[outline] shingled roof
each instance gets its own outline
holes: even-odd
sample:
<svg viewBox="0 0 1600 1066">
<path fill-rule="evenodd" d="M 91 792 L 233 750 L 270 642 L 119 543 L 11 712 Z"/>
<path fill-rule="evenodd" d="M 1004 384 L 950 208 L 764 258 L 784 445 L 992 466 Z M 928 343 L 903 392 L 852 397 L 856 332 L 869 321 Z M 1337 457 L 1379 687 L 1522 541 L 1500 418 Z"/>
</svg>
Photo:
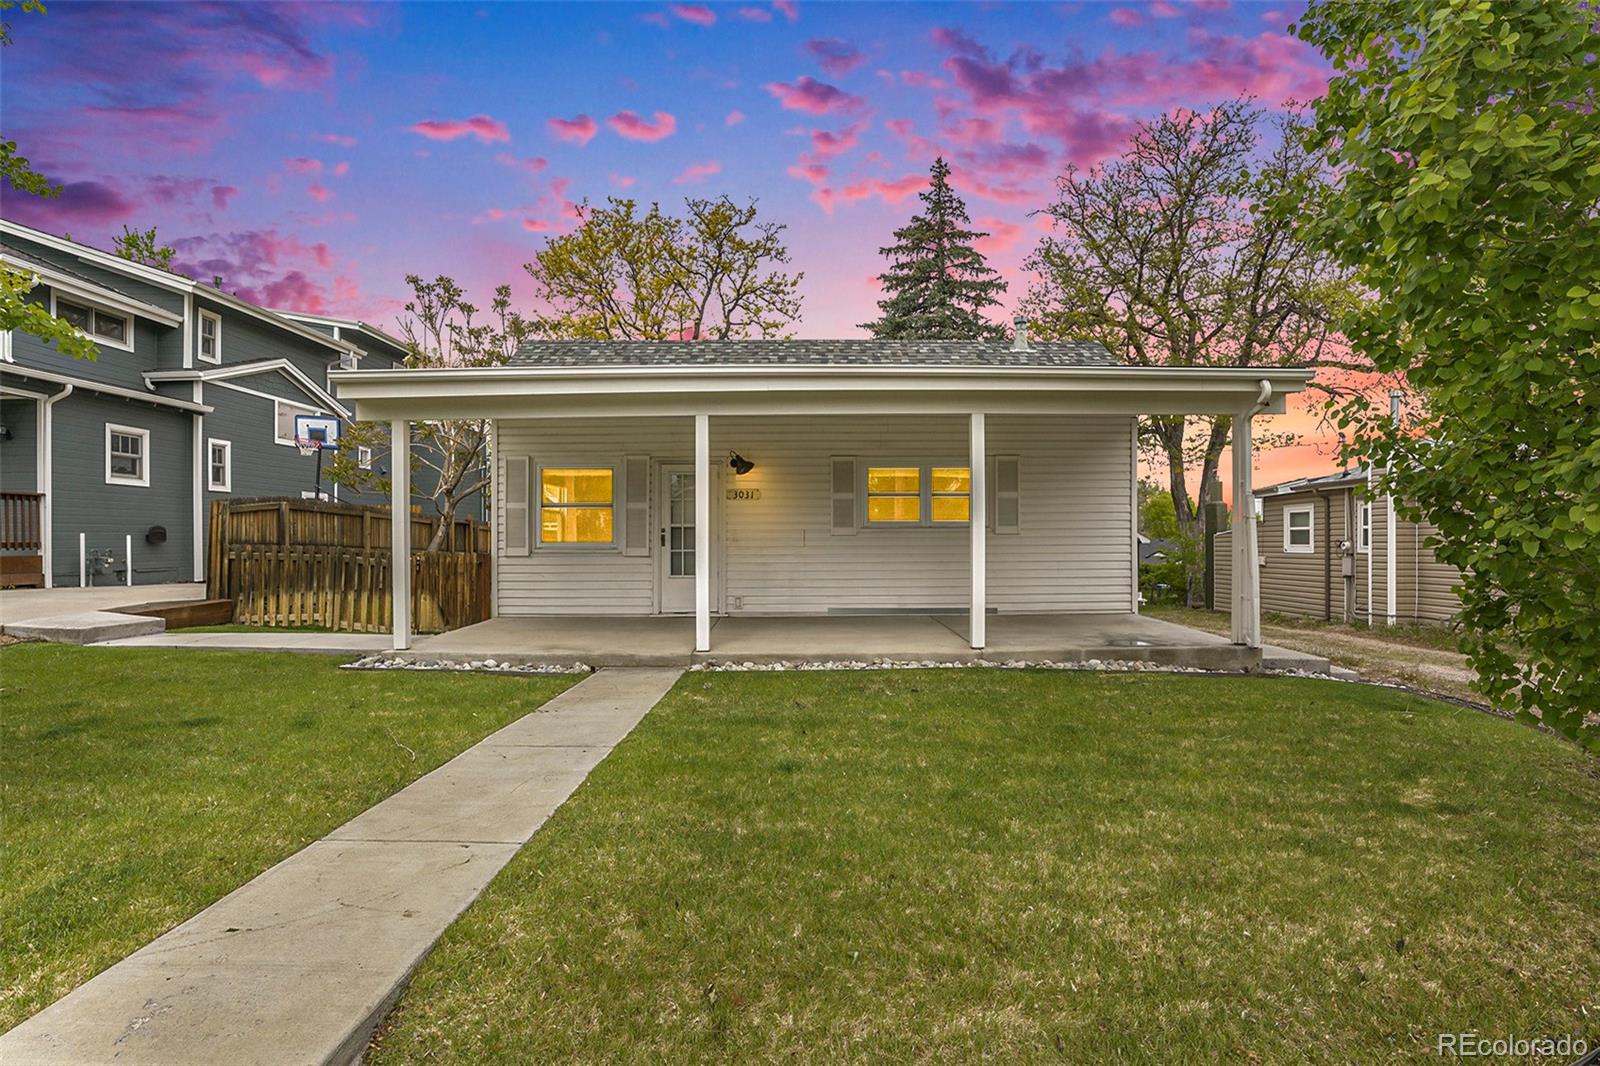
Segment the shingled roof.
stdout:
<svg viewBox="0 0 1600 1066">
<path fill-rule="evenodd" d="M 1116 366 L 1118 362 L 1097 341 L 1033 342 L 1024 350 L 1015 350 L 1010 341 L 896 341 L 865 339 L 838 340 L 716 340 L 687 342 L 611 341 L 531 341 L 523 343 L 509 360 L 510 366 L 533 367 L 816 366 L 967 367 L 1022 367 L 1045 368 Z"/>
</svg>

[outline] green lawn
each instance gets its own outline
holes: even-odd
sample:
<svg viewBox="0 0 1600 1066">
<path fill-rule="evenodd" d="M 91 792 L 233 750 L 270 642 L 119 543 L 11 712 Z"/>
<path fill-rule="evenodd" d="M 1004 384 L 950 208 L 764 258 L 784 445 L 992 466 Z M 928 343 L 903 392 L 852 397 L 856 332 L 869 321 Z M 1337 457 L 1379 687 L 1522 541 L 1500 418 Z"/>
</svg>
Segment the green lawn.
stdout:
<svg viewBox="0 0 1600 1066">
<path fill-rule="evenodd" d="M 1499 719 L 1387 690 L 1305 680 L 970 671 L 689 675 L 589 779 L 439 943 L 381 1035 L 371 1062 L 1022 1060 L 1093 1062 L 1374 1062 L 1432 1060 L 1436 1032 L 1473 1030 L 1490 1037 L 1600 1031 L 1600 775 L 1574 747 Z"/>
<path fill-rule="evenodd" d="M 341 671 L 325 656 L 83 648 L 21 643 L 0 650 L 0 789 L 5 819 L 0 841 L 0 1031 L 7 1029 L 167 929 L 511 720 L 527 713 L 570 684 L 571 678 Z"/>
</svg>

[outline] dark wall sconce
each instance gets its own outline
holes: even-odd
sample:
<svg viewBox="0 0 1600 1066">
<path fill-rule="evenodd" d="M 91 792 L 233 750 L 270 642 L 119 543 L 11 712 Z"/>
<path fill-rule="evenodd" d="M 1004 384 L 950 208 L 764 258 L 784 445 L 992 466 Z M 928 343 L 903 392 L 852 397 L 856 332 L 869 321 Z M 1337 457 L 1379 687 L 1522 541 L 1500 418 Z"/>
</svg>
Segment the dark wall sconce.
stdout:
<svg viewBox="0 0 1600 1066">
<path fill-rule="evenodd" d="M 755 468 L 755 464 L 736 452 L 730 452 L 728 464 L 737 476 L 742 476 L 749 473 Z"/>
</svg>

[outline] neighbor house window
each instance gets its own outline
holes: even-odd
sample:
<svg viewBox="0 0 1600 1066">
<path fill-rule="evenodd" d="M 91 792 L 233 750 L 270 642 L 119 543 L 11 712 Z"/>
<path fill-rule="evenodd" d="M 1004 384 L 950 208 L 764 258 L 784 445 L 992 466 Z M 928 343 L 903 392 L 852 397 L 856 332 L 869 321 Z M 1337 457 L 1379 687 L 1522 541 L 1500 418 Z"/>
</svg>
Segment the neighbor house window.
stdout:
<svg viewBox="0 0 1600 1066">
<path fill-rule="evenodd" d="M 149 431 L 134 427 L 106 424 L 106 484 L 149 486 L 148 457 Z"/>
<path fill-rule="evenodd" d="M 373 452 L 371 447 L 367 446 L 357 446 L 357 465 L 360 470 L 369 471 L 373 468 Z"/>
<path fill-rule="evenodd" d="M 1311 553 L 1314 548 L 1314 526 L 1313 509 L 1309 506 L 1285 509 L 1284 552 Z"/>
<path fill-rule="evenodd" d="M 222 325 L 220 315 L 201 309 L 199 313 L 199 358 L 204 362 L 217 363 L 221 362 L 221 335 Z"/>
<path fill-rule="evenodd" d="M 132 320 L 130 316 L 90 305 L 67 297 L 55 296 L 54 301 L 54 315 L 74 326 L 94 341 L 132 350 Z"/>
<path fill-rule="evenodd" d="M 231 492 L 231 442 L 225 440 L 211 439 L 208 442 L 208 486 L 212 491 Z"/>
<path fill-rule="evenodd" d="M 321 413 L 318 409 L 279 400 L 275 401 L 276 409 L 276 443 L 294 446 L 296 439 L 295 417 L 303 415 L 316 415 Z"/>
<path fill-rule="evenodd" d="M 541 545 L 609 545 L 614 543 L 614 471 L 610 468 L 541 468 L 539 474 L 539 535 Z"/>
<path fill-rule="evenodd" d="M 1360 524 L 1358 546 L 1359 552 L 1367 552 L 1371 545 L 1372 523 L 1372 506 L 1370 502 L 1361 502 L 1360 507 Z"/>
<path fill-rule="evenodd" d="M 868 526 L 961 524 L 970 520 L 971 475 L 968 467 L 924 464 L 906 465 L 867 466 L 865 480 L 865 513 Z"/>
</svg>

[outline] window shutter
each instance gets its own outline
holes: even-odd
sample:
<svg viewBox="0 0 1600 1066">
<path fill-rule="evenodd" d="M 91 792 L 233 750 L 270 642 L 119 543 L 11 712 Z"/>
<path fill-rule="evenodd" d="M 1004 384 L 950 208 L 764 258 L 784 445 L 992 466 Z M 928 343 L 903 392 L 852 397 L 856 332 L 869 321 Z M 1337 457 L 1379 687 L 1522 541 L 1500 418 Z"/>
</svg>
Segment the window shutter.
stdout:
<svg viewBox="0 0 1600 1066">
<path fill-rule="evenodd" d="M 854 457 L 836 457 L 831 458 L 831 533 L 836 535 L 856 533 L 859 525 L 857 506 L 856 461 Z"/>
<path fill-rule="evenodd" d="M 623 500 L 624 513 L 623 530 L 623 555 L 628 556 L 647 556 L 651 553 L 650 518 L 650 465 L 648 456 L 630 455 L 624 457 Z"/>
<path fill-rule="evenodd" d="M 505 551 L 507 555 L 528 555 L 530 550 L 530 459 L 526 456 L 507 456 L 504 460 L 504 482 L 501 493 L 504 523 Z"/>
<path fill-rule="evenodd" d="M 1020 458 L 1016 456 L 995 456 L 993 486 L 994 484 L 993 531 L 998 534 L 1016 534 L 1020 532 Z"/>
</svg>

